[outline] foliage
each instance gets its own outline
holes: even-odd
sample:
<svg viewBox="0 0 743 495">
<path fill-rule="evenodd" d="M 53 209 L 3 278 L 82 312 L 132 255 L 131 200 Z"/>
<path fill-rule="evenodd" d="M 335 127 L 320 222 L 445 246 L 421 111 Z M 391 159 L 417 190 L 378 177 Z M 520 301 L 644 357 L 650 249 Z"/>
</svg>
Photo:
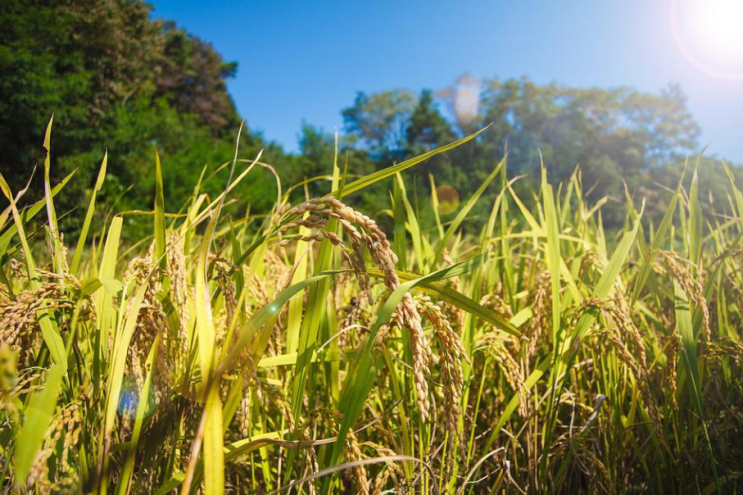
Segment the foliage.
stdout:
<svg viewBox="0 0 743 495">
<path fill-rule="evenodd" d="M 662 214 L 657 223 L 628 196 L 623 227 L 614 235 L 604 228 L 601 205 L 588 200 L 580 167 L 556 187 L 548 180 L 551 163 L 547 160 L 530 209 L 517 192 L 505 160 L 494 166 L 475 194 L 465 199 L 452 222 L 423 231 L 403 178 L 429 159 L 479 144 L 480 134 L 359 178 L 345 177 L 336 166 L 318 196 L 290 206 L 287 192 L 276 201 L 267 217 L 250 214 L 242 221 L 221 214 L 241 182 L 255 180 L 265 157 L 241 148 L 227 167 L 223 193 L 212 197 L 197 185 L 181 209 L 165 191 L 166 162 L 155 161 L 152 206 L 148 208 L 149 235 L 131 247 L 121 241 L 131 213 L 116 214 L 90 232 L 86 226 L 98 207 L 93 196 L 73 255 L 58 232 L 70 218 L 58 218 L 55 205 L 69 190 L 44 180 L 43 199 L 21 210 L 4 176 L 0 185 L 11 206 L 0 215 L 0 418 L 0 485 L 5 493 L 198 493 L 293 491 L 297 493 L 563 493 L 729 493 L 740 489 L 742 391 L 739 378 L 743 364 L 740 243 L 743 238 L 743 196 L 730 169 L 681 169 L 677 185 L 653 198 Z M 391 238 L 371 218 L 346 205 L 368 186 L 391 183 Z M 462 235 L 461 227 L 476 203 L 485 203 L 490 214 L 477 235 Z M 725 201 L 699 192 L 703 181 L 716 182 L 726 174 Z M 45 217 L 46 229 L 32 229 L 32 218 Z M 308 140 L 330 146 L 307 127 Z M 106 178 L 105 161 L 95 188 Z"/>
<path fill-rule="evenodd" d="M 58 138 L 55 142 L 58 159 L 53 169 L 54 179 L 60 179 L 76 169 L 77 180 L 70 184 L 71 191 L 59 202 L 62 212 L 79 205 L 77 198 L 90 191 L 95 178 L 95 165 L 102 158 L 105 145 L 114 157 L 103 199 L 110 204 L 130 185 L 135 186 L 120 206 L 142 208 L 148 204 L 147 195 L 153 179 L 150 165 L 156 147 L 173 162 L 166 180 L 171 184 L 195 184 L 205 161 L 225 155 L 239 121 L 234 105 L 226 90 L 225 80 L 235 75 L 236 64 L 224 62 L 209 44 L 167 23 L 150 19 L 150 6 L 139 0 L 96 0 L 46 1 L 9 0 L 0 5 L 0 130 L 0 146 L 3 151 L 3 171 L 10 184 L 20 185 L 43 156 L 44 150 L 38 145 L 51 109 L 54 113 Z M 175 187 L 173 194 L 190 193 Z"/>
<path fill-rule="evenodd" d="M 0 147 L 3 151 L 2 170 L 12 188 L 19 190 L 46 152 L 38 145 L 50 113 L 54 112 L 56 127 L 53 179 L 57 181 L 76 171 L 57 207 L 66 214 L 92 195 L 96 167 L 108 148 L 112 160 L 107 183 L 99 195 L 100 213 L 93 220 L 96 225 L 104 219 L 103 211 L 145 210 L 155 178 L 151 164 L 156 148 L 165 164 L 163 182 L 169 197 L 186 198 L 207 165 L 210 174 L 224 163 L 240 120 L 225 83 L 236 74 L 236 64 L 226 61 L 207 43 L 168 22 L 152 19 L 150 7 L 141 0 L 79 0 L 53 1 L 7 0 L 0 5 Z M 346 132 L 337 139 L 339 166 L 357 177 L 418 155 L 490 124 L 489 132 L 472 145 L 433 159 L 408 174 L 411 205 L 418 210 L 423 228 L 435 227 L 433 215 L 417 207 L 429 198 L 432 184 L 450 186 L 463 197 L 473 193 L 491 172 L 493 166 L 508 153 L 510 176 L 527 175 L 514 186 L 530 207 L 534 203 L 529 191 L 540 184 L 540 161 L 549 162 L 548 179 L 555 183 L 567 180 L 577 164 L 581 166 L 589 198 L 598 203 L 608 198 L 602 216 L 610 230 L 622 227 L 626 184 L 635 201 L 647 193 L 648 184 L 672 187 L 685 156 L 695 152 L 699 129 L 686 107 L 685 97 L 678 86 L 671 86 L 657 95 L 625 88 L 605 89 L 539 85 L 527 79 L 483 80 L 465 74 L 450 88 L 434 92 L 425 89 L 418 95 L 401 88 L 368 94 L 359 91 L 352 105 L 342 111 Z M 256 131 L 245 130 L 243 145 L 253 153 L 266 148 L 264 157 L 284 183 L 297 184 L 307 179 L 307 193 L 319 194 L 324 180 L 312 180 L 330 169 L 336 153 L 336 138 L 307 123 L 302 128 L 299 153 L 289 154 Z M 255 180 L 240 186 L 227 211 L 241 217 L 247 209 L 266 214 L 275 200 L 274 176 L 265 168 Z M 351 199 L 355 208 L 375 208 L 389 197 L 389 191 L 377 185 Z M 133 217 L 125 235 L 129 239 L 139 238 L 148 229 L 144 217 Z M 488 210 L 479 203 L 463 227 L 477 228 L 487 218 Z M 42 177 L 37 173 L 26 201 L 38 200 Z M 80 227 L 81 216 L 72 214 L 64 232 L 74 235 Z M 218 195 L 218 179 L 204 183 L 205 192 Z M 294 198 L 303 197 L 304 186 L 293 191 Z M 226 180 L 226 168 L 215 178 Z"/>
<path fill-rule="evenodd" d="M 585 89 L 564 87 L 556 84 L 540 86 L 525 78 L 520 79 L 475 81 L 472 76 L 463 76 L 455 87 L 439 92 L 441 99 L 449 106 L 451 118 L 438 109 L 429 89 L 422 92 L 412 112 L 407 105 L 396 105 L 399 92 L 385 92 L 368 96 L 360 94 L 353 106 L 343 111 L 348 121 L 347 131 L 357 136 L 378 163 L 390 158 L 404 159 L 468 133 L 473 129 L 491 125 L 487 137 L 468 147 L 442 157 L 422 173 L 420 185 L 429 186 L 426 174 L 430 172 L 439 184 L 449 184 L 464 194 L 472 193 L 489 173 L 493 164 L 508 153 L 511 174 L 526 174 L 528 180 L 519 185 L 524 191 L 540 182 L 539 170 L 542 159 L 550 165 L 548 172 L 550 182 L 567 181 L 576 165 L 580 165 L 591 198 L 597 201 L 606 196 L 613 200 L 603 213 L 609 227 L 621 226 L 625 181 L 633 194 L 647 182 L 650 174 L 668 188 L 673 186 L 673 173 L 665 174 L 695 150 L 699 128 L 686 107 L 686 99 L 679 86 L 673 85 L 658 94 L 642 93 L 629 88 L 605 89 Z M 396 138 L 400 127 L 405 128 L 404 139 Z M 390 152 L 381 151 L 386 145 Z M 480 209 L 480 216 L 488 214 Z"/>
<path fill-rule="evenodd" d="M 351 133 L 357 135 L 376 157 L 384 159 L 401 152 L 405 143 L 404 139 L 410 115 L 414 109 L 415 97 L 409 91 L 398 89 L 367 95 L 363 92 L 358 93 L 353 105 L 342 112 L 346 128 Z"/>
</svg>

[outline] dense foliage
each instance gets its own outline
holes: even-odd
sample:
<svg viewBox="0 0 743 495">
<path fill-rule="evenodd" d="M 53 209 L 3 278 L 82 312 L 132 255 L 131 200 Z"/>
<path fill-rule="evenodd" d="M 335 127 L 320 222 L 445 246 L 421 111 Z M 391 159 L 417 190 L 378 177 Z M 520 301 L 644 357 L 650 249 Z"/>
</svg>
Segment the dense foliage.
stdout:
<svg viewBox="0 0 743 495">
<path fill-rule="evenodd" d="M 77 198 L 91 195 L 97 167 L 108 148 L 111 169 L 99 201 L 118 210 L 146 209 L 154 182 L 152 163 L 155 150 L 161 155 L 165 189 L 171 197 L 186 198 L 207 165 L 207 177 L 228 159 L 240 119 L 225 84 L 237 72 L 236 63 L 225 62 L 210 45 L 169 22 L 153 19 L 150 6 L 140 0 L 7 0 L 0 3 L 0 139 L 3 173 L 14 189 L 20 189 L 44 153 L 41 137 L 50 114 L 54 112 L 56 133 L 53 178 L 56 182 L 74 170 L 77 176 L 58 205 L 64 213 L 80 204 Z M 527 174 L 527 179 L 516 186 L 522 193 L 539 182 L 540 151 L 548 168 L 550 181 L 565 181 L 580 163 L 590 200 L 608 199 L 602 218 L 613 229 L 622 225 L 625 181 L 634 199 L 657 194 L 656 182 L 669 188 L 677 182 L 684 156 L 696 151 L 699 129 L 686 107 L 685 95 L 674 85 L 655 95 L 628 89 L 575 89 L 554 84 L 538 85 L 526 79 L 482 80 L 464 74 L 451 88 L 435 92 L 426 89 L 418 95 L 402 88 L 370 94 L 361 93 L 342 114 L 347 127 L 338 144 L 340 164 L 358 176 L 425 152 L 490 124 L 490 129 L 471 145 L 430 161 L 410 176 L 413 204 L 426 199 L 434 176 L 437 185 L 451 186 L 462 196 L 473 193 L 495 164 L 508 152 L 511 175 Z M 285 183 L 295 184 L 326 172 L 335 157 L 336 140 L 321 129 L 306 123 L 301 132 L 299 153 L 290 154 L 255 131 L 244 131 L 243 148 L 254 152 L 264 148 L 263 162 L 270 164 Z M 270 169 L 265 169 L 248 184 L 242 185 L 230 210 L 240 217 L 249 203 L 253 211 L 266 212 L 277 198 Z M 366 190 L 353 204 L 373 208 L 389 196 L 383 186 Z M 488 212 L 477 206 L 468 224 L 482 222 Z M 39 173 L 27 199 L 38 199 L 41 185 Z M 146 225 L 136 219 L 129 236 L 143 233 Z M 716 160 L 707 160 L 701 168 L 716 168 L 718 177 L 722 171 Z M 421 212 L 423 226 L 433 226 L 431 212 Z M 72 233 L 81 225 L 73 220 L 65 228 Z M 322 188 L 311 182 L 307 192 L 317 194 Z M 208 183 L 205 190 L 213 194 L 219 192 Z M 720 183 L 707 185 L 720 193 Z"/>
<path fill-rule="evenodd" d="M 488 174 L 494 164 L 508 152 L 512 175 L 526 174 L 530 180 L 523 183 L 526 188 L 538 183 L 540 162 L 548 163 L 548 179 L 558 182 L 566 180 L 579 163 L 593 200 L 606 196 L 619 200 L 624 197 L 623 180 L 628 184 L 636 199 L 645 193 L 639 190 L 659 180 L 668 187 L 675 183 L 677 168 L 686 156 L 694 152 L 699 129 L 686 107 L 685 97 L 678 86 L 671 86 L 658 95 L 638 92 L 624 87 L 612 90 L 567 88 L 554 84 L 540 87 L 527 79 L 501 81 L 497 79 L 479 81 L 464 75 L 455 86 L 439 93 L 442 100 L 448 104 L 450 120 L 439 110 L 431 92 L 425 89 L 418 98 L 406 91 L 396 90 L 368 96 L 360 92 L 353 106 L 343 111 L 348 131 L 358 138 L 377 159 L 401 160 L 446 143 L 490 124 L 489 132 L 472 145 L 438 158 L 420 172 L 423 185 L 428 183 L 427 174 L 432 174 L 438 183 L 451 185 L 464 194 L 473 192 Z M 615 227 L 622 217 L 621 208 L 610 205 L 605 212 L 605 220 Z"/>
<path fill-rule="evenodd" d="M 423 165 L 424 155 L 353 181 L 334 166 L 320 196 L 291 205 L 284 193 L 266 216 L 248 215 L 240 222 L 220 214 L 238 185 L 255 177 L 259 163 L 241 152 L 223 195 L 209 196 L 198 186 L 184 203 L 165 194 L 158 161 L 147 239 L 132 248 L 121 243 L 131 214 L 116 214 L 96 229 L 88 230 L 98 204 L 92 196 L 76 243 L 58 234 L 70 218 L 60 219 L 54 204 L 68 193 L 52 189 L 30 208 L 19 209 L 5 180 L 0 185 L 11 206 L 0 215 L 0 489 L 4 493 L 205 493 L 419 493 L 735 493 L 741 489 L 743 337 L 741 243 L 743 239 L 743 196 L 729 169 L 724 192 L 731 200 L 701 203 L 699 178 L 712 171 L 685 170 L 689 177 L 662 194 L 662 220 L 655 222 L 629 197 L 624 212 L 625 227 L 612 234 L 601 223 L 602 206 L 587 199 L 580 168 L 556 188 L 544 176 L 528 208 L 511 181 L 506 160 L 494 165 L 479 189 L 461 203 L 454 221 L 423 231 L 405 179 Z M 347 205 L 375 183 L 392 190 L 390 198 L 367 215 Z M 489 215 L 477 235 L 462 235 L 462 225 L 478 203 Z M 393 233 L 389 238 L 372 218 L 391 218 Z M 183 211 L 183 216 L 166 216 L 166 207 Z M 44 217 L 45 231 L 31 228 Z"/>
<path fill-rule="evenodd" d="M 153 184 L 151 165 L 156 147 L 172 166 L 166 179 L 173 194 L 186 195 L 205 163 L 213 163 L 225 155 L 240 121 L 224 82 L 235 74 L 236 64 L 224 62 L 209 44 L 165 22 L 150 20 L 150 7 L 141 1 L 105 0 L 44 1 L 9 0 L 0 3 L 0 145 L 3 152 L 3 173 L 12 185 L 19 184 L 28 179 L 33 168 L 43 156 L 42 136 L 51 112 L 55 115 L 57 137 L 55 144 L 58 158 L 52 173 L 57 180 L 76 169 L 77 180 L 70 184 L 75 190 L 59 205 L 65 209 L 79 205 L 72 199 L 93 185 L 95 172 L 107 147 L 112 159 L 112 173 L 106 187 L 112 201 L 128 186 L 135 188 L 127 195 L 126 206 L 141 207 Z"/>
</svg>

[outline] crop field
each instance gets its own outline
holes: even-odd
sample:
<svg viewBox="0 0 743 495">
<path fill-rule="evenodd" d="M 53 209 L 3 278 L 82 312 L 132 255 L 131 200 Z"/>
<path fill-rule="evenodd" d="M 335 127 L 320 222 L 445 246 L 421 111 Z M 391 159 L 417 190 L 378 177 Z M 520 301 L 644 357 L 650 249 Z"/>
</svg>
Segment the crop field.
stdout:
<svg viewBox="0 0 743 495">
<path fill-rule="evenodd" d="M 325 170 L 326 195 L 305 197 L 307 183 L 278 184 L 274 209 L 260 214 L 230 211 L 231 193 L 260 168 L 273 170 L 257 156 L 242 156 L 239 145 L 220 170 L 231 172 L 220 196 L 203 192 L 205 182 L 223 180 L 207 169 L 189 198 L 168 198 L 161 177 L 167 163 L 153 157 L 156 180 L 149 211 L 108 212 L 97 209 L 96 196 L 106 180 L 107 158 L 101 164 L 96 186 L 73 213 L 82 226 L 74 236 L 63 236 L 67 213 L 54 209 L 68 182 L 50 183 L 51 123 L 46 132 L 43 194 L 0 183 L 9 207 L 0 214 L 0 485 L 3 493 L 187 494 L 266 493 L 449 494 L 522 493 L 737 493 L 743 486 L 743 195 L 728 168 L 724 198 L 700 194 L 698 177 L 706 173 L 690 159 L 680 182 L 658 192 L 664 203 L 653 216 L 626 191 L 624 228 L 604 230 L 601 200 L 587 201 L 580 167 L 562 184 L 549 184 L 545 162 L 528 197 L 513 188 L 521 178 L 509 171 L 507 156 L 445 222 L 440 216 L 437 195 L 414 202 L 405 170 L 425 168 L 427 159 L 481 137 L 476 134 L 360 178 L 349 174 L 340 155 Z M 353 196 L 371 185 L 388 187 L 390 200 L 376 211 L 356 211 Z M 150 223 L 149 236 L 133 240 L 126 234 L 128 221 L 134 214 Z M 473 207 L 486 201 L 490 216 L 471 222 Z M 430 228 L 421 221 L 420 208 L 429 208 Z"/>
</svg>

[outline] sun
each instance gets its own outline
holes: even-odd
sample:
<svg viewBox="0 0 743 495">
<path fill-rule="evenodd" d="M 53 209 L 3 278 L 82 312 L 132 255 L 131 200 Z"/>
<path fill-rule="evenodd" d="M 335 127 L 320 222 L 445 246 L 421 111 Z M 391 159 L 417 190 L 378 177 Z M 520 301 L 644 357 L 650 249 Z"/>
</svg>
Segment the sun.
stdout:
<svg viewBox="0 0 743 495">
<path fill-rule="evenodd" d="M 671 24 L 676 43 L 688 61 L 698 69 L 717 78 L 743 81 L 743 0 L 671 0 Z"/>
</svg>

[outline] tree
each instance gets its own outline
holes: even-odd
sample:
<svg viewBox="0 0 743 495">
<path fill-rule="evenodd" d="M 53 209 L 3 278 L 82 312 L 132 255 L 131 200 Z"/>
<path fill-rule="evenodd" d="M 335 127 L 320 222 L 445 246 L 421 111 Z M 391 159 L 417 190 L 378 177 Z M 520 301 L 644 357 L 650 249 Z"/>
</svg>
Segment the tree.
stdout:
<svg viewBox="0 0 743 495">
<path fill-rule="evenodd" d="M 168 23 L 150 19 L 150 5 L 140 0 L 7 0 L 0 3 L 0 117 L 0 147 L 3 151 L 1 169 L 15 191 L 27 180 L 34 165 L 41 162 L 45 153 L 41 148 L 44 130 L 51 114 L 55 116 L 52 137 L 53 181 L 77 169 L 75 180 L 68 184 L 65 195 L 59 198 L 59 209 L 64 211 L 80 204 L 80 198 L 92 184 L 105 148 L 110 150 L 107 191 L 116 194 L 132 183 L 135 187 L 128 195 L 123 205 L 135 208 L 150 206 L 151 191 L 145 188 L 152 176 L 152 163 L 155 149 L 181 168 L 176 172 L 165 166 L 164 173 L 196 180 L 206 159 L 221 161 L 230 156 L 239 118 L 226 88 L 226 80 L 235 74 L 236 64 L 224 62 L 210 45 Z M 29 200 L 43 190 L 37 183 L 26 196 Z"/>
<path fill-rule="evenodd" d="M 322 176 L 329 176 L 332 172 L 334 163 L 336 159 L 336 144 L 334 135 L 326 132 L 322 129 L 305 122 L 302 126 L 302 132 L 299 139 L 300 153 L 292 162 L 291 166 L 286 166 L 286 172 L 283 178 L 290 184 L 296 184 L 307 179 L 311 179 Z M 374 171 L 374 165 L 364 150 L 356 149 L 353 145 L 353 140 L 346 137 L 340 136 L 337 148 L 337 161 L 341 172 L 346 171 L 352 177 L 367 175 Z M 327 194 L 330 190 L 330 183 L 326 180 L 310 182 L 307 187 L 310 196 L 317 196 Z M 360 192 L 361 202 L 368 198 L 369 190 Z M 304 197 L 304 191 L 298 191 L 298 193 Z"/>
<path fill-rule="evenodd" d="M 396 89 L 373 94 L 369 96 L 362 92 L 357 93 L 353 106 L 342 111 L 346 130 L 360 140 L 362 144 L 367 145 L 371 153 L 376 154 L 378 159 L 382 159 L 399 157 L 405 148 L 405 129 L 416 103 L 414 94 L 406 90 Z"/>
<path fill-rule="evenodd" d="M 224 62 L 211 45 L 194 36 L 176 28 L 173 23 L 166 23 L 164 27 L 165 37 L 164 56 L 164 65 L 157 78 L 155 96 L 165 96 L 171 104 L 181 113 L 198 115 L 205 124 L 217 135 L 226 130 L 232 133 L 239 124 L 239 119 L 233 102 L 226 89 L 226 81 L 236 75 L 237 67 L 236 62 Z"/>
<path fill-rule="evenodd" d="M 406 158 L 419 155 L 454 141 L 456 137 L 452 126 L 440 112 L 432 91 L 424 88 L 419 96 L 417 104 L 411 115 L 406 128 Z M 453 154 L 444 154 L 432 158 L 423 166 L 413 169 L 410 173 L 419 177 L 421 183 L 429 183 L 428 174 L 433 175 L 437 184 L 447 184 L 458 188 L 467 180 L 461 167 L 456 167 L 452 160 Z"/>
<path fill-rule="evenodd" d="M 413 154 L 419 154 L 455 140 L 455 136 L 451 125 L 438 110 L 431 90 L 425 88 L 421 93 L 417 103 L 409 119 L 406 129 L 406 139 L 409 152 Z"/>
<path fill-rule="evenodd" d="M 400 90 L 369 95 L 359 93 L 353 106 L 343 112 L 348 130 L 356 135 L 373 160 L 379 163 L 415 155 L 490 124 L 490 129 L 478 139 L 431 161 L 415 170 L 414 174 L 434 173 L 437 184 L 450 183 L 463 195 L 473 192 L 501 158 L 508 152 L 508 169 L 512 175 L 526 175 L 514 187 L 525 189 L 532 187 L 540 180 L 539 169 L 543 160 L 552 183 L 566 180 L 578 165 L 582 168 L 584 184 L 596 201 L 605 195 L 619 202 L 624 200 L 624 181 L 634 190 L 648 178 L 648 171 L 665 166 L 694 151 L 699 129 L 687 108 L 685 96 L 678 86 L 670 86 L 659 94 L 645 93 L 628 88 L 605 89 L 564 87 L 556 84 L 538 85 L 526 78 L 505 80 L 491 79 L 480 82 L 468 76 L 459 79 L 454 87 L 438 93 L 453 111 L 451 123 L 439 112 L 431 91 L 424 91 L 412 109 L 407 106 L 408 97 L 400 97 Z M 622 222 L 621 211 L 612 204 L 604 209 L 604 218 L 610 226 Z M 405 143 L 405 153 L 400 155 L 400 142 Z M 399 138 L 401 125 L 405 130 L 404 139 Z M 472 95 L 476 88 L 480 97 Z M 467 104 L 456 102 L 465 98 Z"/>
</svg>

